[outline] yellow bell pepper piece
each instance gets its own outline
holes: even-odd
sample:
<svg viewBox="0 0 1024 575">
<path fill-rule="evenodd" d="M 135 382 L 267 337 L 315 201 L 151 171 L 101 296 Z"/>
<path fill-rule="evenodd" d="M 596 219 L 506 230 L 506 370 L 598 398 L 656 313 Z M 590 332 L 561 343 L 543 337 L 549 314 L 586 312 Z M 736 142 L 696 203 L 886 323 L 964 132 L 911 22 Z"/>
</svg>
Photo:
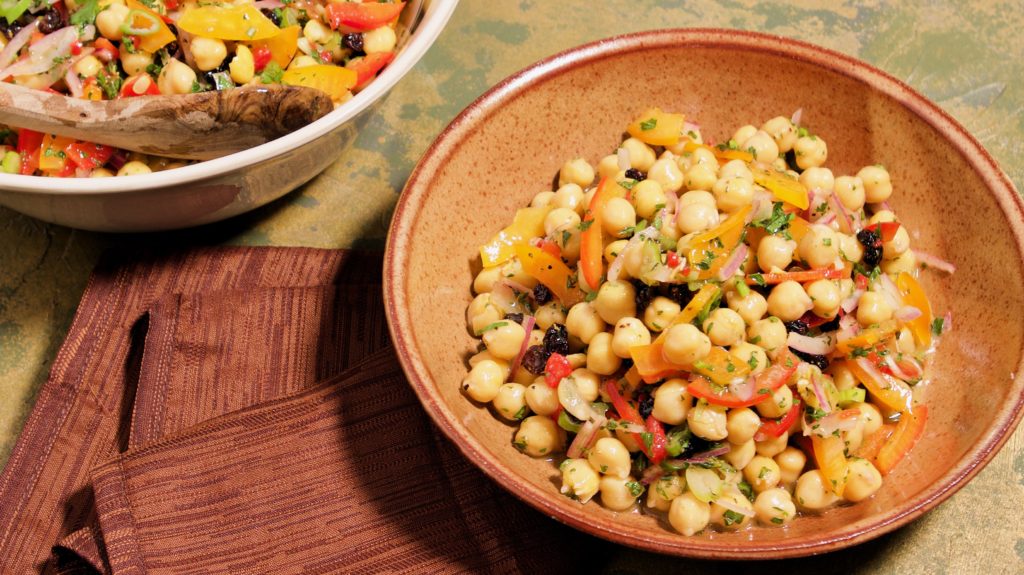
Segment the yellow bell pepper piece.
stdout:
<svg viewBox="0 0 1024 575">
<path fill-rule="evenodd" d="M 715 298 L 721 296 L 721 289 L 716 285 L 709 283 L 701 287 L 701 288 L 687 305 L 663 330 L 656 339 L 654 343 L 663 343 L 666 334 L 671 327 L 680 324 L 688 323 L 692 322 L 707 305 Z"/>
<path fill-rule="evenodd" d="M 790 204 L 802 210 L 806 210 L 809 206 L 808 189 L 798 180 L 785 173 L 755 165 L 751 169 L 756 183 L 772 192 L 776 199 Z"/>
<path fill-rule="evenodd" d="M 824 477 L 828 486 L 836 496 L 842 497 L 846 487 L 848 472 L 848 462 L 844 454 L 844 442 L 840 437 L 834 436 L 822 437 L 811 435 L 814 457 L 819 469 Z"/>
<path fill-rule="evenodd" d="M 520 243 L 512 247 L 524 271 L 542 283 L 567 307 L 577 303 L 580 299 L 580 291 L 574 286 L 570 286 L 570 280 L 574 275 L 573 271 L 560 259 L 545 251 L 525 243 Z"/>
<path fill-rule="evenodd" d="M 627 127 L 628 134 L 649 145 L 666 146 L 671 146 L 678 143 L 682 134 L 685 120 L 684 115 L 664 112 L 658 108 L 653 108 L 646 111 Z"/>
<path fill-rule="evenodd" d="M 525 242 L 534 237 L 544 236 L 544 219 L 552 207 L 548 206 L 539 208 L 531 207 L 518 209 L 511 224 L 502 230 L 489 242 L 480 247 L 480 251 L 483 267 L 489 268 L 501 265 L 515 255 L 514 246 Z"/>
<path fill-rule="evenodd" d="M 138 42 L 137 47 L 149 53 L 154 53 L 171 42 L 176 40 L 176 36 L 165 23 L 160 15 L 136 0 L 126 0 L 126 6 L 131 10 L 137 10 L 146 14 L 157 23 L 157 28 L 153 33 L 142 36 L 135 36 Z"/>
<path fill-rule="evenodd" d="M 688 264 L 695 279 L 707 279 L 716 277 L 718 272 L 726 262 L 729 256 L 741 241 L 746 216 L 752 208 L 748 205 L 730 216 L 723 222 L 716 227 L 693 237 L 689 243 Z"/>
<path fill-rule="evenodd" d="M 283 69 L 289 65 L 297 49 L 297 41 L 302 28 L 298 25 L 293 25 L 280 30 L 278 34 L 264 40 L 256 41 L 252 43 L 252 49 L 263 47 L 267 48 L 271 54 L 271 59 Z"/>
<path fill-rule="evenodd" d="M 289 69 L 284 72 L 281 80 L 282 84 L 307 87 L 318 89 L 326 93 L 335 101 L 340 100 L 355 86 L 357 79 L 357 74 L 349 69 L 332 65 L 315 65 Z"/>
<path fill-rule="evenodd" d="M 216 5 L 198 6 L 185 9 L 177 24 L 178 28 L 194 35 L 224 40 L 249 41 L 268 39 L 280 33 L 280 29 L 258 9 L 250 4 L 233 6 L 220 6 Z"/>
<path fill-rule="evenodd" d="M 918 308 L 922 313 L 919 317 L 907 323 L 919 346 L 928 349 L 931 345 L 932 337 L 931 326 L 933 319 L 933 314 L 930 303 L 924 290 L 915 278 L 908 273 L 902 271 L 897 278 L 896 285 L 904 300 L 905 304 Z"/>
</svg>

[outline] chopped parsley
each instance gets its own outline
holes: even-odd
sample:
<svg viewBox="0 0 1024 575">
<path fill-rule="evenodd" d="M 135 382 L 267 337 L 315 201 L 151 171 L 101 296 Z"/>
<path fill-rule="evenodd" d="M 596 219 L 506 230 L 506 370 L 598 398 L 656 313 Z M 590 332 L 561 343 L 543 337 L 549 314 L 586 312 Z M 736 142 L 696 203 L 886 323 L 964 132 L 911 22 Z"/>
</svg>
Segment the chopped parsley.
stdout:
<svg viewBox="0 0 1024 575">
<path fill-rule="evenodd" d="M 516 420 L 521 420 L 525 417 L 528 412 L 528 407 L 524 405 L 524 406 L 519 409 L 513 417 Z"/>
<path fill-rule="evenodd" d="M 943 332 L 944 326 L 944 318 L 935 318 L 931 324 L 931 329 L 932 333 L 936 336 L 940 336 Z"/>
<path fill-rule="evenodd" d="M 263 71 L 260 75 L 261 81 L 265 84 L 277 84 L 281 83 L 284 71 L 278 63 L 272 60 L 266 64 Z"/>
<path fill-rule="evenodd" d="M 786 213 L 782 202 L 774 202 L 772 214 L 766 218 L 751 222 L 750 226 L 763 228 L 768 234 L 779 234 L 781 231 L 786 239 L 791 239 L 788 230 L 790 223 L 795 216 L 791 213 Z"/>
<path fill-rule="evenodd" d="M 641 483 L 634 481 L 630 481 L 626 483 L 626 486 L 632 496 L 637 497 L 642 494 L 644 489 Z"/>
<path fill-rule="evenodd" d="M 649 131 L 654 129 L 657 125 L 657 118 L 650 118 L 640 123 L 641 130 L 645 131 Z"/>
<path fill-rule="evenodd" d="M 595 220 L 591 219 L 590 220 L 586 220 L 582 221 L 577 226 L 580 231 L 585 231 L 590 228 L 591 224 L 592 226 Z"/>
<path fill-rule="evenodd" d="M 78 9 L 75 13 L 71 15 L 69 20 L 70 24 L 77 26 L 83 26 L 93 24 L 100 10 L 99 4 L 99 0 L 87 0 L 80 4 Z"/>
<path fill-rule="evenodd" d="M 499 322 L 494 322 L 486 326 L 480 330 L 476 332 L 478 336 L 479 335 L 489 331 L 497 329 L 504 326 L 508 325 L 509 321 L 497 321 Z"/>
<path fill-rule="evenodd" d="M 751 371 L 753 371 L 757 369 L 759 363 L 757 358 L 755 354 L 751 354 L 750 358 L 748 359 L 747 363 Z"/>
<path fill-rule="evenodd" d="M 754 273 L 749 276 L 756 284 L 763 287 L 767 285 L 767 284 L 762 274 L 758 273 Z"/>
<path fill-rule="evenodd" d="M 784 523 L 784 519 L 780 517 L 772 517 L 770 520 L 773 524 L 780 525 Z"/>
<path fill-rule="evenodd" d="M 627 190 L 631 190 L 638 182 L 632 179 L 628 179 L 617 182 L 619 186 Z"/>
<path fill-rule="evenodd" d="M 744 519 L 743 515 L 737 512 L 731 510 L 727 510 L 723 513 L 724 525 L 727 527 L 737 524 L 742 523 Z"/>
</svg>

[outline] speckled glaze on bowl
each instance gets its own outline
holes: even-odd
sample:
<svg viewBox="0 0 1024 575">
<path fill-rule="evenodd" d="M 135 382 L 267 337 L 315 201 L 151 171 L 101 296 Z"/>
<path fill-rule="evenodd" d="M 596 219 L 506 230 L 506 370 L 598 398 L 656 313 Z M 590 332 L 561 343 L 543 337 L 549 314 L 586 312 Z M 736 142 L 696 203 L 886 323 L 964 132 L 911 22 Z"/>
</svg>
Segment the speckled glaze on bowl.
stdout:
<svg viewBox="0 0 1024 575">
<path fill-rule="evenodd" d="M 396 57 L 369 86 L 335 111 L 297 131 L 257 147 L 216 159 L 161 172 L 129 177 L 94 179 L 42 177 L 0 174 L 0 204 L 45 221 L 96 231 L 121 232 L 155 231 L 195 226 L 221 220 L 252 210 L 278 198 L 313 178 L 336 159 L 337 152 L 354 139 L 359 118 L 372 113 L 383 97 L 422 57 L 440 34 L 457 5 L 457 0 L 423 0 L 424 10 L 420 19 L 407 12 L 402 23 L 412 32 Z"/>
<path fill-rule="evenodd" d="M 405 371 L 431 417 L 465 455 L 502 486 L 549 516 L 599 537 L 646 550 L 684 556 L 737 559 L 778 558 L 816 554 L 860 543 L 905 525 L 956 492 L 990 460 L 1020 420 L 1024 399 L 1021 372 L 1024 306 L 1022 257 L 1024 210 L 1013 185 L 983 148 L 947 114 L 899 81 L 860 61 L 804 43 L 748 32 L 713 30 L 652 31 L 600 41 L 550 58 L 504 81 L 470 106 L 439 137 L 412 174 L 395 213 L 386 254 L 385 294 L 389 324 Z M 548 188 L 564 160 L 580 156 L 595 162 L 616 146 L 625 125 L 647 105 L 683 112 L 702 125 L 706 137 L 720 142 L 739 126 L 804 109 L 804 123 L 829 143 L 829 165 L 838 176 L 878 162 L 888 167 L 897 188 L 891 203 L 912 233 L 913 245 L 955 261 L 959 271 L 949 278 L 930 271 L 922 276 L 936 310 L 952 309 L 955 328 L 943 341 L 925 397 L 931 412 L 925 436 L 870 500 L 815 516 L 801 517 L 786 528 L 754 528 L 737 533 L 706 533 L 688 538 L 674 533 L 664 519 L 648 514 L 611 512 L 594 503 L 582 505 L 558 494 L 559 475 L 552 462 L 525 457 L 510 446 L 514 430 L 460 394 L 459 385 L 477 343 L 464 326 L 472 279 L 480 267 L 477 249 L 539 191 Z"/>
</svg>

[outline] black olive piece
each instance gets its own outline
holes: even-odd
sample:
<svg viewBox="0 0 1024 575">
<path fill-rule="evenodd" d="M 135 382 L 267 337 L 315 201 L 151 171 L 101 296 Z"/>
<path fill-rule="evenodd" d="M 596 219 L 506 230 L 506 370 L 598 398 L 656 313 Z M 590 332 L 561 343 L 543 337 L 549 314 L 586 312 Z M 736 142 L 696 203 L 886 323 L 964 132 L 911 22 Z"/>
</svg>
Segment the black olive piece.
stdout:
<svg viewBox="0 0 1024 575">
<path fill-rule="evenodd" d="M 798 357 L 804 361 L 819 368 L 823 371 L 828 368 L 829 362 L 827 357 L 823 355 L 817 355 L 804 352 L 790 348 L 790 350 Z"/>
<path fill-rule="evenodd" d="M 634 168 L 629 168 L 625 173 L 626 178 L 632 179 L 638 182 L 646 179 L 646 175 L 639 170 Z"/>
<path fill-rule="evenodd" d="M 555 323 L 550 326 L 546 332 L 544 338 L 544 348 L 549 353 L 558 353 L 562 355 L 568 355 L 569 349 L 568 333 L 566 327 L 561 324 Z"/>
<path fill-rule="evenodd" d="M 535 300 L 538 305 L 543 305 L 552 300 L 552 292 L 543 284 L 538 283 L 533 289 L 533 295 Z"/>
<path fill-rule="evenodd" d="M 799 319 L 789 322 L 785 322 L 785 326 L 788 331 L 797 333 L 801 335 L 806 335 L 808 331 L 809 327 L 804 321 Z"/>
<path fill-rule="evenodd" d="M 654 398 L 651 396 L 647 396 L 640 400 L 638 405 L 638 409 L 641 417 L 645 420 L 650 416 L 654 406 Z"/>
<path fill-rule="evenodd" d="M 541 345 L 534 345 L 527 349 L 520 363 L 526 370 L 535 375 L 540 375 L 544 373 L 546 364 L 551 354 Z"/>
</svg>

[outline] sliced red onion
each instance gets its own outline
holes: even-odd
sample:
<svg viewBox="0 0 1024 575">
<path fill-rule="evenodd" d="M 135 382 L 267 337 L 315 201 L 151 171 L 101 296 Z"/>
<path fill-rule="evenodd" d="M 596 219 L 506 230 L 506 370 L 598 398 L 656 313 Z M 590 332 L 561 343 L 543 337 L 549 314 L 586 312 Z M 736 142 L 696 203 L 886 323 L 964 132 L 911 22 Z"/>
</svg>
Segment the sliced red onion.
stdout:
<svg viewBox="0 0 1024 575">
<path fill-rule="evenodd" d="M 720 456 L 729 453 L 731 449 L 730 444 L 726 443 L 721 447 L 695 454 L 687 458 L 683 458 L 668 460 L 664 463 L 672 467 L 680 467 L 684 464 L 697 464 L 707 462 L 710 458 Z"/>
<path fill-rule="evenodd" d="M 749 401 L 754 395 L 756 391 L 756 379 L 753 375 L 739 382 L 730 383 L 729 387 L 731 393 L 744 402 Z"/>
<path fill-rule="evenodd" d="M 560 403 L 565 410 L 579 420 L 584 421 L 596 420 L 599 418 L 603 418 L 582 395 L 575 383 L 571 378 L 564 378 L 558 383 L 557 393 Z"/>
<path fill-rule="evenodd" d="M 510 313 L 522 313 L 523 311 L 520 302 L 515 293 L 517 291 L 524 294 L 529 298 L 533 299 L 533 290 L 519 283 L 506 278 L 501 280 L 494 285 L 491 292 L 491 302 L 507 314 Z"/>
<path fill-rule="evenodd" d="M 116 149 L 111 156 L 107 163 L 107 164 L 112 170 L 116 172 L 127 163 L 129 155 L 128 151 L 121 149 Z"/>
<path fill-rule="evenodd" d="M 725 497 L 720 497 L 713 502 L 730 511 L 748 517 L 754 517 L 755 513 L 753 509 L 736 504 Z"/>
<path fill-rule="evenodd" d="M 700 132 L 700 125 L 694 122 L 688 121 L 684 121 L 683 127 L 684 133 L 691 131 L 696 132 Z"/>
<path fill-rule="evenodd" d="M 740 242 L 738 246 L 734 250 L 727 261 L 719 271 L 718 276 L 719 280 L 724 281 L 734 276 L 741 266 L 748 254 L 749 249 L 745 242 Z"/>
<path fill-rule="evenodd" d="M 645 485 L 649 485 L 665 475 L 665 470 L 659 465 L 652 465 L 645 468 L 641 477 L 641 483 Z"/>
<path fill-rule="evenodd" d="M 96 49 L 90 47 L 82 49 L 81 53 L 67 60 L 46 72 L 40 76 L 43 80 L 46 87 L 50 87 L 69 73 L 75 64 L 86 57 L 92 54 Z"/>
<path fill-rule="evenodd" d="M 950 262 L 928 253 L 914 249 L 913 251 L 919 264 L 924 264 L 929 267 L 951 274 L 956 271 L 956 266 Z"/>
<path fill-rule="evenodd" d="M 524 337 L 518 354 L 514 360 L 509 370 L 507 381 L 512 381 L 521 363 L 523 357 L 529 347 L 529 343 L 531 338 L 531 333 L 536 322 L 535 316 L 525 316 L 523 322 L 522 326 L 525 332 L 525 337 Z"/>
<path fill-rule="evenodd" d="M 832 210 L 836 215 L 839 231 L 845 234 L 852 234 L 854 229 L 850 216 L 845 207 L 839 199 L 834 190 L 828 196 L 827 200 Z"/>
<path fill-rule="evenodd" d="M 570 445 L 567 451 L 568 457 L 573 458 L 581 457 L 596 441 L 599 432 L 606 421 L 603 416 L 597 415 L 598 419 L 590 420 L 585 421 L 573 441 Z"/>
<path fill-rule="evenodd" d="M 529 295 L 529 297 L 533 297 L 533 292 L 532 288 L 526 286 L 520 283 L 510 279 L 506 279 L 502 280 L 504 283 L 513 289 L 521 293 Z"/>
<path fill-rule="evenodd" d="M 42 73 L 53 69 L 57 63 L 64 62 L 71 54 L 72 45 L 79 40 L 76 27 L 69 26 L 58 30 L 47 35 L 37 42 L 28 47 L 28 57 L 22 59 L 9 66 L 0 72 L 0 82 L 11 76 L 16 76 Z"/>
<path fill-rule="evenodd" d="M 823 225 L 830 225 L 837 220 L 837 215 L 833 212 L 827 213 L 814 223 L 816 223 Z"/>
<path fill-rule="evenodd" d="M 773 209 L 773 196 L 768 192 L 759 188 L 755 188 L 755 192 L 752 201 L 752 208 L 745 220 L 746 223 L 762 220 L 770 217 Z"/>
<path fill-rule="evenodd" d="M 668 221 L 667 216 L 670 214 L 674 214 L 678 205 L 678 197 L 676 192 L 670 190 L 665 192 L 666 200 L 664 209 L 658 215 L 662 217 L 662 221 Z"/>
<path fill-rule="evenodd" d="M 253 3 L 254 7 L 261 10 L 266 9 L 272 9 L 284 7 L 284 3 L 279 0 L 259 0 Z"/>
<path fill-rule="evenodd" d="M 923 314 L 922 310 L 914 306 L 904 305 L 897 309 L 893 315 L 901 322 L 908 322 L 918 318 Z"/>
<path fill-rule="evenodd" d="M 72 70 L 68 70 L 64 76 L 64 81 L 68 88 L 71 95 L 76 98 L 81 98 L 83 95 L 83 85 L 77 73 Z"/>
<path fill-rule="evenodd" d="M 804 109 L 800 108 L 795 111 L 791 117 L 791 121 L 794 125 L 799 126 L 802 119 L 803 110 Z"/>
<path fill-rule="evenodd" d="M 856 427 L 858 416 L 851 413 L 855 410 L 846 410 L 832 413 L 818 420 L 812 425 L 805 425 L 803 435 L 817 435 L 823 437 L 827 437 L 832 435 L 837 431 L 850 431 Z"/>
<path fill-rule="evenodd" d="M 849 314 L 859 305 L 859 300 L 865 291 L 864 289 L 855 288 L 849 297 L 841 302 L 840 306 L 845 313 Z"/>
<path fill-rule="evenodd" d="M 832 407 L 828 399 L 821 381 L 821 377 L 816 374 L 812 374 L 811 383 L 815 396 L 819 404 L 819 409 L 827 414 L 833 411 Z"/>
<path fill-rule="evenodd" d="M 11 39 L 0 53 L 0 69 L 4 68 L 16 60 L 18 52 L 29 42 L 33 34 L 38 30 L 39 20 L 35 19 L 29 24 L 24 27 Z"/>
<path fill-rule="evenodd" d="M 619 252 L 609 266 L 607 277 L 608 281 L 615 281 L 619 278 L 625 259 L 625 254 L 636 247 L 642 241 L 648 239 L 657 239 L 659 232 L 652 225 L 633 235 L 624 247 Z"/>
<path fill-rule="evenodd" d="M 617 163 L 620 170 L 629 170 L 631 167 L 631 162 L 629 150 L 625 148 L 619 147 L 616 153 L 617 157 Z"/>
<path fill-rule="evenodd" d="M 835 350 L 835 343 L 833 337 L 829 335 L 823 335 L 815 337 L 803 335 L 795 332 L 790 332 L 788 336 L 787 343 L 788 347 L 806 353 L 814 355 L 827 355 Z"/>
<path fill-rule="evenodd" d="M 883 296 L 892 310 L 899 310 L 902 306 L 902 298 L 896 285 L 888 275 L 883 273 L 879 275 L 879 283 L 880 291 Z"/>
<path fill-rule="evenodd" d="M 947 311 L 943 318 L 944 319 L 942 328 L 941 333 L 944 334 L 952 329 L 953 324 L 952 321 L 952 314 L 951 310 Z"/>
<path fill-rule="evenodd" d="M 906 382 L 919 378 L 921 374 L 919 371 L 916 375 L 912 374 L 901 368 L 899 364 L 893 359 L 892 354 L 886 354 L 884 360 L 887 366 L 894 376 Z"/>
</svg>

